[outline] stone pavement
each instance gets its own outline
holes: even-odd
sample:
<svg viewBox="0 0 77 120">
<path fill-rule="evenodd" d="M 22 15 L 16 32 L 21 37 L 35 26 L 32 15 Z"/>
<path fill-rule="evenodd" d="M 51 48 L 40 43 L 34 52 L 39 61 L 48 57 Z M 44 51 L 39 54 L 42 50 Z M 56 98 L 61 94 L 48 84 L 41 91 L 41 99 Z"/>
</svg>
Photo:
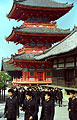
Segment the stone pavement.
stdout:
<svg viewBox="0 0 77 120">
<path fill-rule="evenodd" d="M 69 96 L 65 95 L 65 98 L 63 102 L 63 106 L 62 107 L 58 107 L 58 104 L 55 108 L 55 115 L 54 120 L 69 120 L 68 115 L 68 103 L 67 99 L 68 101 L 68 97 Z M 0 103 L 0 115 L 3 114 L 4 110 L 5 103 Z M 24 112 L 20 111 L 20 118 L 17 120 L 24 120 Z M 40 106 L 38 116 L 38 120 L 41 120 L 39 119 L 40 117 L 41 111 L 41 107 Z M 6 96 L 8 96 L 8 87 L 6 91 Z M 1 120 L 5 120 L 7 119 L 1 118 L 0 119 Z"/>
<path fill-rule="evenodd" d="M 55 116 L 54 120 L 69 120 L 68 115 L 68 109 L 67 104 L 69 104 L 65 101 L 64 103 L 63 101 L 63 107 L 60 107 L 56 106 L 55 109 Z M 0 113 L 3 113 L 4 109 L 4 107 L 5 103 L 0 103 Z M 20 118 L 16 120 L 24 120 L 24 112 L 20 111 Z M 38 118 L 39 116 L 38 120 L 39 120 L 41 112 L 41 106 L 39 109 Z M 1 118 L 0 119 L 1 120 L 5 120 L 7 119 Z"/>
</svg>

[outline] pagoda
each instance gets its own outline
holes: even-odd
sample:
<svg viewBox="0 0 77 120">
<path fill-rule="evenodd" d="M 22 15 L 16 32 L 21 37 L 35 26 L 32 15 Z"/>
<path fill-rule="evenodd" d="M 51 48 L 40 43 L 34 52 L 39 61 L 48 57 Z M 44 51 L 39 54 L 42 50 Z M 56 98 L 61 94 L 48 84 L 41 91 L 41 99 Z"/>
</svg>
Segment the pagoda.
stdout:
<svg viewBox="0 0 77 120">
<path fill-rule="evenodd" d="M 42 53 L 51 47 L 52 45 L 53 44 L 60 41 L 70 34 L 70 30 L 69 29 L 65 30 L 57 28 L 57 23 L 54 21 L 56 20 L 64 15 L 73 8 L 73 4 L 61 3 L 56 2 L 52 0 L 14 0 L 13 6 L 10 12 L 7 16 L 10 19 L 14 19 L 18 21 L 22 20 L 23 21 L 24 21 L 23 25 L 22 25 L 19 27 L 13 28 L 12 32 L 6 39 L 7 42 L 13 42 L 17 45 L 18 44 L 22 44 L 23 46 L 23 48 L 18 50 L 18 53 L 14 55 L 11 55 L 11 59 L 9 59 L 9 61 L 3 63 L 8 65 L 10 65 L 9 64 L 14 67 L 15 67 L 15 71 L 18 67 L 22 69 L 22 78 L 13 78 L 13 84 L 16 85 L 21 84 L 19 85 L 34 84 L 38 85 L 41 84 L 52 84 L 52 61 L 40 60 L 39 61 L 35 59 L 35 56 L 40 54 Z"/>
</svg>

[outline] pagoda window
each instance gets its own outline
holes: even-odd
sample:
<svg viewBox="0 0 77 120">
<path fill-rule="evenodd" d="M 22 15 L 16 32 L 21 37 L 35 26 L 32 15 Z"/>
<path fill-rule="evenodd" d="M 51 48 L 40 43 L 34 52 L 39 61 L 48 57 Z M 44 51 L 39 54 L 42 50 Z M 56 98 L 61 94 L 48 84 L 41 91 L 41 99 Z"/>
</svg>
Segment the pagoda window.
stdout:
<svg viewBox="0 0 77 120">
<path fill-rule="evenodd" d="M 48 71 L 47 74 L 47 76 L 51 76 L 51 72 Z"/>
<path fill-rule="evenodd" d="M 46 71 L 51 71 L 50 67 L 49 69 L 46 69 Z"/>
<path fill-rule="evenodd" d="M 50 44 L 48 43 L 45 44 L 46 47 L 50 47 Z"/>
<path fill-rule="evenodd" d="M 37 46 L 43 46 L 43 43 L 38 43 Z"/>
<path fill-rule="evenodd" d="M 26 47 L 30 45 L 28 44 L 27 42 L 25 45 Z"/>
<path fill-rule="evenodd" d="M 31 71 L 30 74 L 31 77 L 35 76 L 34 75 L 34 71 Z"/>
<path fill-rule="evenodd" d="M 33 43 L 31 43 L 31 47 L 35 47 L 35 44 Z"/>
</svg>

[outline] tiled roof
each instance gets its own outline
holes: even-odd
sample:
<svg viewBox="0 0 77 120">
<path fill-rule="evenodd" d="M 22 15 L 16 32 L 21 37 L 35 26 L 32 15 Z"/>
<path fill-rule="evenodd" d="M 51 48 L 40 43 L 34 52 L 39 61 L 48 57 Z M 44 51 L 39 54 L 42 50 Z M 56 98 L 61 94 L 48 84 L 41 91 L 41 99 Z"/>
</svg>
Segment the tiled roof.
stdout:
<svg viewBox="0 0 77 120">
<path fill-rule="evenodd" d="M 34 57 L 34 56 L 40 54 L 38 53 L 22 53 L 20 54 L 12 55 L 12 58 L 16 59 L 25 60 L 35 60 Z"/>
<path fill-rule="evenodd" d="M 14 28 L 15 31 L 26 33 L 36 33 L 49 34 L 65 34 L 63 33 L 68 34 L 70 33 L 70 29 L 64 30 L 65 29 L 53 28 L 32 28 L 28 27 L 24 27 L 22 28 Z"/>
<path fill-rule="evenodd" d="M 35 56 L 35 59 L 38 60 L 44 59 L 50 57 L 52 57 L 62 54 L 69 52 L 77 48 L 77 27 L 75 27 L 75 28 L 69 35 L 56 45 L 53 47 L 52 47 L 49 49 L 45 51 L 41 54 L 39 56 Z"/>
<path fill-rule="evenodd" d="M 11 65 L 13 64 L 6 64 L 4 63 L 10 60 L 10 57 L 9 59 L 5 58 L 2 60 L 2 66 L 1 70 L 4 71 L 21 71 L 23 69 L 19 67 L 15 67 Z"/>
<path fill-rule="evenodd" d="M 43 7 L 56 8 L 65 8 L 72 7 L 72 5 L 67 3 L 60 3 L 53 0 L 15 0 L 17 4 L 24 5 L 24 6 L 28 6 L 39 7 Z"/>
</svg>

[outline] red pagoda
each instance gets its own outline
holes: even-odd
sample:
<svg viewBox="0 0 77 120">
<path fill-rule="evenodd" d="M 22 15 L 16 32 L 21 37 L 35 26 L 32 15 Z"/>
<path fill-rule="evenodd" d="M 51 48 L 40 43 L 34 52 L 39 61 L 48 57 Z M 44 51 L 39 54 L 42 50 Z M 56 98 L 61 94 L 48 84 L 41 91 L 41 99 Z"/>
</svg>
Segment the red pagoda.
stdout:
<svg viewBox="0 0 77 120">
<path fill-rule="evenodd" d="M 10 20 L 10 18 L 20 21 L 20 20 L 24 21 L 24 24 L 19 27 L 15 28 L 13 28 L 12 32 L 8 38 L 5 40 L 9 42 L 9 41 L 13 42 L 17 45 L 18 44 L 22 44 L 23 46 L 23 48 L 18 50 L 18 53 L 14 55 L 12 55 L 10 60 L 9 61 L 4 63 L 5 64 L 9 65 L 9 64 L 15 68 L 15 70 L 19 68 L 18 67 L 22 69 L 22 78 L 13 77 L 13 84 L 16 85 L 21 84 L 19 85 L 34 84 L 38 84 L 36 85 L 43 84 L 52 84 L 52 62 L 50 61 L 42 60 L 38 61 L 35 59 L 35 55 L 39 55 L 40 54 L 44 51 L 48 49 L 52 46 L 52 44 L 60 41 L 64 38 L 69 34 L 70 34 L 70 30 L 69 29 L 65 30 L 57 28 L 57 25 L 55 21 L 56 20 L 67 13 L 67 12 L 71 10 L 73 6 L 73 4 L 61 3 L 56 2 L 52 0 L 14 0 L 13 6 L 10 12 L 7 16 Z M 14 72 L 14 69 L 13 70 Z"/>
</svg>

